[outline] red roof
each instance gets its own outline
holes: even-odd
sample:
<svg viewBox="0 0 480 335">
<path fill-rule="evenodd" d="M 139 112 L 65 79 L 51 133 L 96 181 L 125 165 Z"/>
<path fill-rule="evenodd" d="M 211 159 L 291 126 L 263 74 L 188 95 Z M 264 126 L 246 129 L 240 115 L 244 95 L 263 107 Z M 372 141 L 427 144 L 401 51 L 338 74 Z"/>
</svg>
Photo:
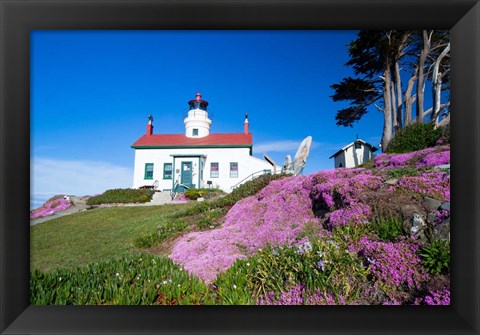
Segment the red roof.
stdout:
<svg viewBox="0 0 480 335">
<path fill-rule="evenodd" d="M 182 134 L 160 134 L 144 135 L 139 138 L 136 142 L 132 144 L 132 147 L 164 147 L 177 146 L 186 147 L 209 146 L 217 146 L 221 145 L 228 146 L 243 146 L 248 147 L 252 145 L 252 134 L 236 133 L 229 133 L 225 134 L 209 134 L 208 136 L 200 138 L 189 138 Z"/>
</svg>

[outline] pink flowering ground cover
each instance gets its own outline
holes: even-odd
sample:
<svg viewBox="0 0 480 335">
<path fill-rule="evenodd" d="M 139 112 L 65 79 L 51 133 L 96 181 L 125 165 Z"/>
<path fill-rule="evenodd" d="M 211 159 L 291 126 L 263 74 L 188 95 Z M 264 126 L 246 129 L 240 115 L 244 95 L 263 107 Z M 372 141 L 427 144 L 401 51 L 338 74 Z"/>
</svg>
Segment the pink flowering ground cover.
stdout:
<svg viewBox="0 0 480 335">
<path fill-rule="evenodd" d="M 341 296 L 337 298 L 332 294 L 316 289 L 313 293 L 307 292 L 305 285 L 299 284 L 287 291 L 280 294 L 278 298 L 275 296 L 274 292 L 269 292 L 267 295 L 259 297 L 256 302 L 257 305 L 339 305 L 345 305 L 346 303 L 345 299 Z"/>
<path fill-rule="evenodd" d="M 417 252 L 420 246 L 419 244 L 412 240 L 407 241 L 389 242 L 378 241 L 367 236 L 362 236 L 358 242 L 349 246 L 349 251 L 356 252 L 369 266 L 372 274 L 377 282 L 389 288 L 391 292 L 395 291 L 397 287 L 405 285 L 410 289 L 419 288 L 422 282 L 428 279 L 426 275 L 421 269 L 421 260 Z"/>
<path fill-rule="evenodd" d="M 373 158 L 374 167 L 379 168 L 392 168 L 405 167 L 410 165 L 414 165 L 417 167 L 431 167 L 446 164 L 450 162 L 450 146 L 439 146 L 403 154 L 390 154 L 382 153 Z"/>
<path fill-rule="evenodd" d="M 399 187 L 409 191 L 433 197 L 439 200 L 446 201 L 450 201 L 450 178 L 448 173 L 432 171 L 422 172 L 419 176 L 405 176 L 401 177 L 398 181 Z"/>
<path fill-rule="evenodd" d="M 227 270 L 236 260 L 253 256 L 259 249 L 269 246 L 289 246 L 297 241 L 306 223 L 323 224 L 323 228 L 332 229 L 339 226 L 356 225 L 368 222 L 373 216 L 372 209 L 363 195 L 370 192 L 388 192 L 407 191 L 415 194 L 431 196 L 442 201 L 450 201 L 450 179 L 448 173 L 427 168 L 437 165 L 449 163 L 450 153 L 448 145 L 400 155 L 388 154 L 380 154 L 373 160 L 376 167 L 372 170 L 363 168 L 349 169 L 344 168 L 319 172 L 308 176 L 289 177 L 271 182 L 255 196 L 248 197 L 236 203 L 226 215 L 223 225 L 216 229 L 189 233 L 179 238 L 175 244 L 169 257 L 175 262 L 180 264 L 188 271 L 209 282 L 215 279 L 218 274 Z M 421 266 L 417 253 L 418 245 L 413 242 L 383 242 L 365 237 L 350 252 L 361 253 L 359 257 L 367 260 L 376 282 L 384 287 L 397 287 L 403 285 L 412 290 L 425 281 L 425 274 L 419 270 Z M 386 184 L 388 169 L 409 166 L 414 163 L 418 167 L 427 169 L 418 170 L 417 175 L 406 175 L 399 177 L 396 185 Z M 328 214 L 322 218 L 316 216 L 319 209 Z M 400 301 L 400 297 L 392 296 L 391 302 Z"/>
<path fill-rule="evenodd" d="M 259 249 L 269 245 L 281 245 L 293 243 L 304 225 L 308 222 L 317 220 L 313 214 L 310 196 L 310 176 L 299 176 L 273 181 L 256 196 L 248 197 L 236 203 L 227 214 L 223 226 L 218 229 L 206 231 L 189 233 L 180 238 L 174 246 L 170 258 L 175 262 L 182 264 L 185 269 L 206 281 L 212 281 L 219 272 L 223 272 L 231 266 L 236 259 L 243 258 L 253 254 Z"/>
<path fill-rule="evenodd" d="M 427 305 L 450 305 L 450 289 L 446 288 L 442 289 L 444 290 L 429 291 L 428 295 L 424 298 L 423 303 Z"/>
<path fill-rule="evenodd" d="M 67 209 L 71 206 L 71 202 L 68 200 L 63 198 L 63 196 L 56 196 L 46 202 L 40 207 L 30 212 L 30 219 L 49 216 L 53 215 L 55 212 Z"/>
</svg>

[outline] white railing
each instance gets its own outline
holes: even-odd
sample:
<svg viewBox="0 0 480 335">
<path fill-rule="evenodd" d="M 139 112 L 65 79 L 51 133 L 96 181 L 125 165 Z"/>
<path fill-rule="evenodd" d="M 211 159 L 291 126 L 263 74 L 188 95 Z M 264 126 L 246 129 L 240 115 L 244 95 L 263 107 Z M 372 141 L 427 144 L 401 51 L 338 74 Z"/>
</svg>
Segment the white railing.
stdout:
<svg viewBox="0 0 480 335">
<path fill-rule="evenodd" d="M 237 187 L 250 180 L 252 180 L 259 176 L 272 173 L 272 171 L 268 169 L 263 169 L 265 170 L 258 171 L 253 173 L 242 180 L 240 182 L 236 184 L 231 187 L 231 190 L 233 190 Z"/>
</svg>

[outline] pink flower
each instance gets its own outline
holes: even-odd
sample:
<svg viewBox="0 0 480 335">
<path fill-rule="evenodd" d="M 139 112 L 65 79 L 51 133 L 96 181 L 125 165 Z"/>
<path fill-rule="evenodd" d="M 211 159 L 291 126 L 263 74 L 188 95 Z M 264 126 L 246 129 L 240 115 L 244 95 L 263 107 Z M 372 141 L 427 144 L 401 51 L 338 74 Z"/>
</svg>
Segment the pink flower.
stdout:
<svg viewBox="0 0 480 335">
<path fill-rule="evenodd" d="M 64 210 L 70 207 L 71 206 L 71 202 L 67 199 L 61 198 L 56 199 L 56 197 L 54 197 L 54 198 L 46 202 L 40 207 L 30 212 L 30 219 L 34 219 L 34 218 L 50 216 L 54 214 L 55 212 Z"/>
<path fill-rule="evenodd" d="M 236 203 L 227 213 L 223 226 L 217 229 L 207 231 L 190 233 L 180 238 L 174 246 L 170 257 L 173 261 L 181 264 L 188 271 L 207 281 L 212 281 L 219 273 L 228 269 L 236 259 L 243 258 L 253 254 L 267 245 L 288 245 L 293 243 L 305 224 L 312 221 L 317 221 L 312 210 L 312 201 L 310 197 L 311 187 L 310 176 L 298 176 L 273 181 L 256 196 L 248 197 Z"/>
</svg>

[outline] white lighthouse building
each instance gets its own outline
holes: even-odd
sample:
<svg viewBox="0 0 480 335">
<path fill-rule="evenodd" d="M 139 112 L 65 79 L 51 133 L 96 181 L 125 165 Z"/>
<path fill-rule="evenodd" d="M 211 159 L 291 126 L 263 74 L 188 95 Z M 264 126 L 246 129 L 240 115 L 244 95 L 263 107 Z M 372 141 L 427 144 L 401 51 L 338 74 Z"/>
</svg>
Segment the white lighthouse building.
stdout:
<svg viewBox="0 0 480 335">
<path fill-rule="evenodd" d="M 202 99 L 201 93 L 197 93 L 196 98 L 188 102 L 189 110 L 184 120 L 185 128 L 185 134 L 153 134 L 153 117 L 149 116 L 146 132 L 131 147 L 135 149 L 134 176 L 133 187 L 138 188 L 144 186 L 157 185 L 158 190 L 167 191 L 173 188 L 178 184 L 184 185 L 189 188 L 204 188 L 208 185 L 220 188 L 226 192 L 231 192 L 234 187 L 258 175 L 271 172 L 274 168 L 268 162 L 252 156 L 252 135 L 249 131 L 248 115 L 245 115 L 242 133 L 210 133 L 211 121 L 208 116 L 208 102 Z"/>
</svg>

